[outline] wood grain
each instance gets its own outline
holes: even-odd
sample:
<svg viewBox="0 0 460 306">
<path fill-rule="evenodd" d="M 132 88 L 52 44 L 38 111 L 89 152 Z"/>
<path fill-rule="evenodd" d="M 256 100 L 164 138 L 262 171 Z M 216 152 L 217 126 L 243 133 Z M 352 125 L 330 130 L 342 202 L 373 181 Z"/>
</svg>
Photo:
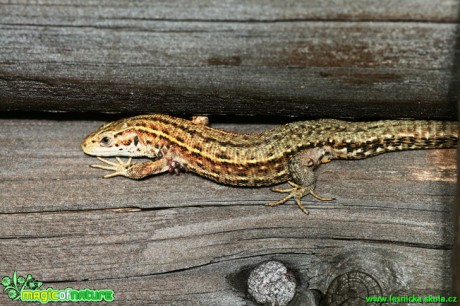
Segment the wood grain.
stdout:
<svg viewBox="0 0 460 306">
<path fill-rule="evenodd" d="M 163 1 L 84 1 L 74 2 L 49 0 L 33 3 L 6 0 L 0 2 L 0 111 L 56 111 L 122 113 L 171 113 L 182 114 L 197 110 L 204 114 L 269 115 L 354 118 L 397 118 L 401 117 L 455 119 L 458 91 L 451 86 L 460 82 L 455 63 L 456 43 L 459 37 L 457 28 L 459 4 L 455 0 L 430 1 L 426 0 L 384 1 L 307 1 L 181 1 L 172 3 Z"/>
<path fill-rule="evenodd" d="M 2 119 L 0 125 L 0 275 L 10 275 L 14 269 L 23 274 L 29 273 L 54 288 L 110 288 L 115 290 L 116 305 L 168 304 L 173 305 L 253 305 L 246 295 L 245 282 L 249 269 L 266 260 L 273 259 L 281 261 L 294 271 L 301 290 L 315 289 L 324 294 L 332 280 L 343 273 L 354 270 L 364 271 L 376 279 L 386 294 L 447 294 L 451 288 L 451 252 L 454 236 L 452 214 L 456 185 L 455 149 L 391 153 L 360 161 L 335 161 L 319 168 L 318 194 L 337 196 L 337 201 L 322 204 L 310 198 L 303 200 L 312 213 L 307 217 L 292 203 L 273 208 L 262 206 L 266 202 L 280 197 L 266 188 L 231 188 L 191 175 L 178 176 L 163 175 L 139 181 L 120 178 L 102 180 L 103 171 L 87 167 L 97 160 L 84 155 L 79 146 L 80 141 L 102 122 L 90 121 L 14 120 Z M 260 130 L 270 126 L 221 124 L 214 126 L 239 130 Z M 1 294 L 0 303 L 10 305 L 6 296 Z"/>
<path fill-rule="evenodd" d="M 130 2 L 122 0 L 113 1 L 109 0 L 85 0 L 76 2 L 55 0 L 45 0 L 38 3 L 33 1 L 7 0 L 1 0 L 2 9 L 1 13 L 3 23 L 14 24 L 20 23 L 27 24 L 40 24 L 44 23 L 53 24 L 72 23 L 76 25 L 85 25 L 98 18 L 101 25 L 111 23 L 113 19 L 124 20 L 134 19 L 145 20 L 172 20 L 195 21 L 201 20 L 232 21 L 277 21 L 306 20 L 380 20 L 389 21 L 456 22 L 460 18 L 457 14 L 459 7 L 458 1 L 452 0 L 440 0 L 436 2 L 424 0 L 389 0 L 384 2 L 377 0 L 331 0 L 326 3 L 320 0 L 310 0 L 302 2 L 294 0 L 279 1 L 273 0 L 264 1 L 256 0 L 240 1 L 242 0 L 222 1 L 215 0 L 205 1 L 200 0 L 156 1 L 135 0 Z"/>
</svg>

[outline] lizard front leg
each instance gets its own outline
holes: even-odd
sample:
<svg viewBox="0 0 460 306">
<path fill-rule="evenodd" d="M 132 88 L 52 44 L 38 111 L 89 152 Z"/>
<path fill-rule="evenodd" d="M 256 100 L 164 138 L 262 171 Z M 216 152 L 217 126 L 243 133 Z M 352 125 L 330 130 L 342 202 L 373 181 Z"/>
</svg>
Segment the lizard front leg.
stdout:
<svg viewBox="0 0 460 306">
<path fill-rule="evenodd" d="M 209 118 L 206 116 L 193 116 L 191 120 L 194 124 L 206 126 L 209 126 Z"/>
<path fill-rule="evenodd" d="M 116 157 L 118 164 L 99 157 L 96 157 L 101 161 L 108 165 L 91 165 L 91 167 L 115 172 L 108 174 L 103 177 L 106 178 L 110 178 L 116 176 L 123 176 L 127 177 L 131 179 L 141 179 L 151 175 L 153 175 L 165 172 L 169 170 L 170 166 L 167 159 L 163 158 L 153 161 L 149 161 L 142 163 L 132 163 L 132 158 L 129 158 L 126 163 L 122 161 L 119 157 Z"/>
<path fill-rule="evenodd" d="M 308 210 L 302 204 L 301 199 L 305 196 L 309 194 L 322 201 L 330 201 L 335 199 L 333 198 L 323 197 L 318 195 L 314 190 L 316 186 L 316 178 L 314 170 L 319 164 L 328 162 L 334 157 L 331 149 L 327 147 L 322 148 L 312 148 L 298 153 L 289 160 L 289 170 L 293 178 L 293 182 L 291 181 L 288 182 L 293 188 L 284 189 L 276 188 L 271 189 L 276 192 L 284 193 L 288 193 L 288 195 L 279 201 L 267 203 L 268 206 L 276 206 L 284 203 L 293 198 L 298 206 L 305 214 L 309 214 Z"/>
</svg>

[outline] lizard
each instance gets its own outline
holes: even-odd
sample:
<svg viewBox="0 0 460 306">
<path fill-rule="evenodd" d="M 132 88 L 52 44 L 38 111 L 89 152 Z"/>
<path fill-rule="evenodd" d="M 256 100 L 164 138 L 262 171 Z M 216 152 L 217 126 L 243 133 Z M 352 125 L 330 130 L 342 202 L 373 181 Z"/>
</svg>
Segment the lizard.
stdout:
<svg viewBox="0 0 460 306">
<path fill-rule="evenodd" d="M 320 196 L 315 192 L 316 182 L 315 170 L 320 164 L 329 162 L 335 159 L 362 159 L 387 152 L 418 149 L 453 148 L 457 146 L 458 136 L 458 122 L 446 121 L 400 120 L 389 120 L 362 122 L 352 122 L 333 119 L 322 119 L 290 123 L 259 133 L 243 133 L 217 129 L 209 127 L 207 117 L 201 116 L 189 120 L 160 114 L 136 116 L 104 124 L 84 139 L 81 145 L 84 153 L 98 158 L 103 164 L 90 165 L 92 167 L 112 171 L 103 177 L 123 176 L 133 179 L 142 179 L 148 176 L 167 172 L 177 174 L 191 172 L 219 183 L 232 186 L 254 187 L 271 186 L 287 182 L 291 188 L 272 188 L 273 191 L 287 194 L 282 199 L 265 204 L 272 207 L 283 204 L 292 198 L 305 214 L 310 213 L 300 200 L 305 196 L 310 195 L 321 201 L 330 201 L 334 198 Z M 148 157 L 150 161 L 139 163 L 132 163 L 132 157 Z M 116 157 L 118 162 L 109 161 L 101 157 Z M 125 163 L 119 157 L 129 157 Z"/>
</svg>

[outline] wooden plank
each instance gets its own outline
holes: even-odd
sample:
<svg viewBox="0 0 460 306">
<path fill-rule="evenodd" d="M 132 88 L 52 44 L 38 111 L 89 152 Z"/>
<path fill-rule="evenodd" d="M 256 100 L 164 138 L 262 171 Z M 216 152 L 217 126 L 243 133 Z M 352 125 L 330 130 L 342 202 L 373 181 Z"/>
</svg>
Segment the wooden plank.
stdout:
<svg viewBox="0 0 460 306">
<path fill-rule="evenodd" d="M 325 117 L 397 118 L 402 117 L 455 119 L 457 93 L 450 84 L 460 83 L 459 75 L 452 73 L 457 36 L 457 1 L 445 0 L 434 3 L 430 1 L 391 1 L 372 7 L 374 1 L 290 2 L 221 2 L 193 1 L 184 11 L 179 4 L 118 1 L 98 2 L 90 1 L 78 3 L 46 1 L 30 6 L 18 1 L 4 1 L 0 6 L 0 62 L 0 111 L 73 111 L 150 113 L 154 112 L 183 114 L 198 109 L 205 114 L 270 115 Z"/>
<path fill-rule="evenodd" d="M 278 1 L 243 0 L 221 1 L 216 0 L 206 1 L 201 0 L 155 1 L 136 0 L 132 1 L 120 0 L 116 1 L 106 0 L 83 0 L 78 2 L 65 0 L 46 0 L 38 2 L 19 0 L 0 0 L 1 9 L 0 14 L 2 23 L 9 24 L 21 24 L 54 25 L 71 24 L 81 26 L 92 26 L 96 20 L 98 26 L 110 26 L 115 21 L 138 19 L 147 21 L 156 20 L 213 21 L 281 21 L 304 20 L 376 20 L 395 21 L 456 22 L 460 19 L 457 14 L 459 7 L 458 1 L 452 0 L 439 0 L 435 2 L 427 0 L 388 0 L 384 2 L 377 0 L 333 0 L 326 2 L 319 0 L 298 1 L 294 0 Z"/>
<path fill-rule="evenodd" d="M 448 294 L 451 288 L 451 261 L 453 234 L 452 212 L 456 187 L 455 149 L 391 153 L 360 161 L 335 161 L 319 169 L 318 193 L 337 197 L 336 201 L 322 204 L 308 197 L 304 201 L 312 213 L 306 217 L 292 202 L 272 209 L 261 204 L 280 197 L 266 188 L 231 188 L 191 175 L 177 176 L 163 175 L 140 181 L 118 178 L 107 180 L 101 178 L 103 171 L 86 167 L 96 160 L 82 154 L 79 144 L 83 137 L 103 122 L 89 121 L 16 120 L 2 119 L 0 123 L 0 267 L 0 275 L 9 275 L 14 268 L 24 275 L 30 273 L 54 288 L 111 288 L 115 290 L 116 305 L 149 303 L 180 305 L 185 304 L 253 305 L 246 293 L 245 280 L 250 269 L 263 261 L 274 259 L 284 262 L 294 273 L 303 290 L 315 289 L 324 294 L 334 279 L 344 273 L 355 270 L 370 274 L 379 284 L 384 294 Z M 223 128 L 241 130 L 262 130 L 270 125 L 249 125 L 217 124 Z M 6 296 L 1 294 L 0 303 L 10 305 Z"/>
</svg>

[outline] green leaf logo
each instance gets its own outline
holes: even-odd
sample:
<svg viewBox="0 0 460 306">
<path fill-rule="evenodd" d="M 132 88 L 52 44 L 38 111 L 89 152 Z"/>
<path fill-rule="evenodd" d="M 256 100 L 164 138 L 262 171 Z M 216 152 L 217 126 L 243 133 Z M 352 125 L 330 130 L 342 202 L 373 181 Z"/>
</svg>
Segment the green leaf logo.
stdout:
<svg viewBox="0 0 460 306">
<path fill-rule="evenodd" d="M 13 300 L 19 300 L 21 295 L 22 291 L 28 289 L 35 290 L 40 288 L 44 284 L 41 282 L 36 280 L 29 274 L 26 278 L 22 276 L 18 276 L 15 270 L 12 277 L 4 276 L 1 281 L 1 284 L 4 288 L 3 292 L 7 292 L 8 297 Z"/>
</svg>

